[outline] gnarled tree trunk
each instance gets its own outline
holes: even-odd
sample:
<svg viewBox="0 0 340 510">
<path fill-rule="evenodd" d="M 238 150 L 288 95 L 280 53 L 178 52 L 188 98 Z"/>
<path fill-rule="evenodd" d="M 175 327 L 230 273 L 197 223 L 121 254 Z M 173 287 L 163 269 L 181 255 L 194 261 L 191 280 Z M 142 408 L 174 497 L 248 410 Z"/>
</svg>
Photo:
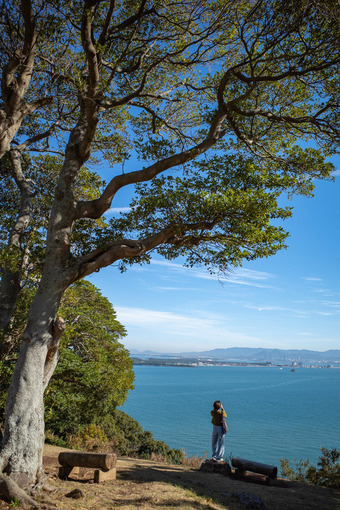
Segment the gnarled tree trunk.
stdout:
<svg viewBox="0 0 340 510">
<path fill-rule="evenodd" d="M 38 293 L 32 308 L 26 331 L 24 335 L 19 356 L 8 393 L 6 408 L 6 419 L 0 459 L 0 470 L 11 475 L 16 481 L 20 479 L 32 483 L 36 482 L 42 474 L 42 460 L 44 441 L 44 408 L 43 397 L 44 391 L 54 371 L 58 358 L 58 348 L 61 336 L 64 329 L 64 323 L 62 319 L 53 320 L 53 311 L 58 306 L 60 297 L 51 289 Z M 49 292 L 50 298 L 45 294 Z"/>
</svg>

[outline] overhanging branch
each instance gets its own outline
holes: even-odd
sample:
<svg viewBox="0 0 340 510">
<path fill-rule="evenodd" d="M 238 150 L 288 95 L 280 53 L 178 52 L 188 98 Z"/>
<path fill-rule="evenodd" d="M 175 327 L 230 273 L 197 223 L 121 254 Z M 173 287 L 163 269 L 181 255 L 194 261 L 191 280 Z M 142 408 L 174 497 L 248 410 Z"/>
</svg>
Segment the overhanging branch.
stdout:
<svg viewBox="0 0 340 510">
<path fill-rule="evenodd" d="M 183 246 L 187 243 L 188 235 L 190 238 L 190 232 L 212 230 L 218 222 L 219 216 L 209 220 L 202 220 L 194 223 L 180 224 L 181 225 L 173 224 L 169 225 L 153 235 L 138 240 L 126 239 L 118 240 L 112 243 L 105 248 L 95 250 L 78 259 L 76 263 L 76 274 L 72 277 L 76 280 L 89 275 L 119 260 L 142 256 L 157 247 L 166 244 L 170 245 Z"/>
<path fill-rule="evenodd" d="M 97 219 L 110 207 L 113 198 L 119 189 L 128 185 L 149 181 L 161 173 L 169 169 L 187 162 L 195 158 L 209 149 L 216 144 L 216 142 L 222 138 L 224 134 L 222 127 L 226 116 L 224 112 L 218 111 L 211 125 L 210 129 L 206 138 L 200 143 L 191 148 L 157 162 L 144 169 L 123 174 L 114 177 L 107 186 L 100 198 L 92 201 L 84 202 L 79 202 L 76 208 L 74 219 L 87 218 Z"/>
</svg>

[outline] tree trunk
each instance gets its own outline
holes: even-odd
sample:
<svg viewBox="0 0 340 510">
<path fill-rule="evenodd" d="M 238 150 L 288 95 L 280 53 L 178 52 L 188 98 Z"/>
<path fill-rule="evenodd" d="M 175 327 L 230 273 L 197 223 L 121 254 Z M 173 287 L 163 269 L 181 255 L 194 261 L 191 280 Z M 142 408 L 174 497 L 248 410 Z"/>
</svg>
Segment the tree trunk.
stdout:
<svg viewBox="0 0 340 510">
<path fill-rule="evenodd" d="M 8 474 L 26 474 L 33 484 L 41 474 L 44 439 L 43 373 L 47 352 L 47 345 L 41 345 L 39 341 L 30 341 L 24 340 L 9 390 L 6 405 L 6 420 L 2 447 L 0 469 Z"/>
<path fill-rule="evenodd" d="M 64 325 L 61 319 L 53 320 L 53 314 L 58 307 L 61 296 L 49 289 L 49 298 L 45 292 L 40 292 L 36 297 L 32 306 L 29 321 L 23 339 L 20 352 L 8 393 L 6 405 L 6 418 L 0 458 L 0 470 L 11 475 L 14 479 L 25 478 L 31 483 L 35 483 L 43 473 L 42 460 L 44 441 L 44 408 L 43 397 L 44 391 L 54 371 L 58 358 L 58 348 Z"/>
</svg>

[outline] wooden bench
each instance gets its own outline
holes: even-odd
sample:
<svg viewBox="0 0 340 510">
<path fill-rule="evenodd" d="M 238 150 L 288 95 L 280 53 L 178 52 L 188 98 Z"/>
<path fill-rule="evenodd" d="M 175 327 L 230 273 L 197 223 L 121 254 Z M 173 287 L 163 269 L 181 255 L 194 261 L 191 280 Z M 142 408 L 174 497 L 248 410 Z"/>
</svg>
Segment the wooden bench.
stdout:
<svg viewBox="0 0 340 510">
<path fill-rule="evenodd" d="M 277 467 L 248 460 L 240 458 L 232 458 L 231 461 L 232 466 L 236 469 L 235 474 L 240 475 L 244 475 L 245 472 L 248 471 L 264 475 L 266 476 L 266 481 L 269 485 L 277 476 L 277 471 L 278 471 Z"/>
<path fill-rule="evenodd" d="M 117 458 L 116 454 L 110 454 L 92 453 L 84 452 L 61 452 L 58 457 L 59 464 L 61 464 L 59 471 L 59 477 L 62 479 L 67 479 L 71 473 L 75 474 L 79 474 L 79 467 L 94 469 L 94 480 L 96 484 L 108 480 L 112 480 L 116 479 L 116 466 Z"/>
</svg>

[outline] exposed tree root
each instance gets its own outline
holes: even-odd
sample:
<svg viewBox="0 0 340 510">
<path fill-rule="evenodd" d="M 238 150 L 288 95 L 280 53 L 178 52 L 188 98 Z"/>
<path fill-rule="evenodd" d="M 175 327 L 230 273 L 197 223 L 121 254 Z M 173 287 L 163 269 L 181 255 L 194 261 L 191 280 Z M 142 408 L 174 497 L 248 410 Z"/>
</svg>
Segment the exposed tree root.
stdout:
<svg viewBox="0 0 340 510">
<path fill-rule="evenodd" d="M 39 508 L 38 503 L 31 498 L 25 491 L 18 486 L 19 485 L 6 475 L 0 473 L 0 494 L 8 503 L 15 500 L 19 501 L 21 505 L 25 508 Z"/>
<path fill-rule="evenodd" d="M 16 482 L 6 475 L 0 473 L 0 495 L 6 502 L 16 501 L 20 504 L 22 508 L 32 509 L 51 510 L 55 510 L 56 506 L 50 502 L 46 502 L 38 503 L 22 489 L 19 486 Z"/>
</svg>

